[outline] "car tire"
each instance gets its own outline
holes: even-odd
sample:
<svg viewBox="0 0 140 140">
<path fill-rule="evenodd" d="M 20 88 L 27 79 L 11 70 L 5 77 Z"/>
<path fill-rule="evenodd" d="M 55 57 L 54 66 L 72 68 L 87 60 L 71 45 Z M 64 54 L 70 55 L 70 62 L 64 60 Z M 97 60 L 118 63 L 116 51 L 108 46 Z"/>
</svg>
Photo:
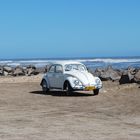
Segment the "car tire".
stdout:
<svg viewBox="0 0 140 140">
<path fill-rule="evenodd" d="M 94 96 L 99 94 L 99 89 L 95 89 L 94 91 L 93 89 L 93 94 Z"/>
<path fill-rule="evenodd" d="M 48 94 L 47 93 L 49 90 L 46 80 L 43 80 L 41 86 L 42 84 L 42 89 L 44 94 Z"/>
<path fill-rule="evenodd" d="M 72 89 L 72 88 L 69 82 L 66 82 L 65 88 L 66 92 L 66 94 L 67 96 L 71 95 Z"/>
</svg>

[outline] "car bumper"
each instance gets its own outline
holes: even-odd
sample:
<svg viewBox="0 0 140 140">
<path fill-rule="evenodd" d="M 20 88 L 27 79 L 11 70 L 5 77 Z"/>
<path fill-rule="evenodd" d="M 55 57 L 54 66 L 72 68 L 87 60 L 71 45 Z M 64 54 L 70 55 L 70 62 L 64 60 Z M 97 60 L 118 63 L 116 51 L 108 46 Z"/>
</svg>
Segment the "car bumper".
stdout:
<svg viewBox="0 0 140 140">
<path fill-rule="evenodd" d="M 77 86 L 73 87 L 73 90 L 78 90 L 91 91 L 97 89 L 101 89 L 102 87 L 102 85 L 96 85 L 92 86 L 86 85 L 88 86 Z"/>
</svg>

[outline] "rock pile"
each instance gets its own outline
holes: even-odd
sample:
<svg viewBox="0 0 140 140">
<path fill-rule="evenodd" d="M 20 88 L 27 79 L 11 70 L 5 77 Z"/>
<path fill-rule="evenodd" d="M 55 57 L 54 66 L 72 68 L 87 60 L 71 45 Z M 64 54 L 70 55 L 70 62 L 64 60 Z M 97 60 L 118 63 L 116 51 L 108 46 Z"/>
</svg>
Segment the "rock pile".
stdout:
<svg viewBox="0 0 140 140">
<path fill-rule="evenodd" d="M 121 70 L 113 69 L 112 66 L 108 66 L 108 67 L 104 69 L 98 68 L 93 72 L 94 77 L 95 76 L 97 76 L 103 81 L 109 81 L 107 80 L 115 81 L 119 81 L 120 84 L 133 83 L 140 83 L 140 69 L 137 69 L 130 67 L 126 70 Z"/>
<path fill-rule="evenodd" d="M 0 66 L 0 76 L 22 76 L 26 75 L 29 76 L 36 75 L 40 73 L 45 73 L 46 71 L 46 69 L 44 68 L 36 68 L 36 67 L 32 65 L 28 65 L 30 66 L 24 67 L 18 66 L 14 68 L 15 67 L 7 66 Z"/>
<path fill-rule="evenodd" d="M 106 81 L 110 80 L 114 82 L 117 81 L 121 84 L 132 83 L 140 83 L 140 69 L 132 68 L 134 67 L 129 67 L 129 68 L 125 70 L 121 70 L 112 68 L 112 66 L 108 66 L 107 68 L 98 68 L 94 71 L 91 70 L 90 72 L 95 76 L 98 76 L 102 81 Z M 15 67 L 16 68 L 9 66 L 0 66 L 0 76 L 29 76 L 36 75 L 40 73 L 46 73 L 48 71 L 49 67 L 50 66 L 46 66 L 42 68 L 37 68 L 33 65 L 30 65 L 26 67 L 19 66 Z"/>
<path fill-rule="evenodd" d="M 112 80 L 113 81 L 119 81 L 120 77 L 121 79 L 121 74 L 120 70 L 116 70 L 111 67 L 113 66 L 108 66 L 107 68 L 103 69 L 97 68 L 93 74 L 94 75 L 100 77 L 102 81 Z"/>
</svg>

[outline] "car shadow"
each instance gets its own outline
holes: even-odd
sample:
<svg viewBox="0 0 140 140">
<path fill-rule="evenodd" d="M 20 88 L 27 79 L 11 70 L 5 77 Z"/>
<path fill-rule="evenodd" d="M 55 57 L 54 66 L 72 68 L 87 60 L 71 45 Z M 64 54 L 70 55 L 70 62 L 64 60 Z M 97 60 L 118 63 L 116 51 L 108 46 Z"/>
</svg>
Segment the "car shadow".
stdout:
<svg viewBox="0 0 140 140">
<path fill-rule="evenodd" d="M 47 96 L 47 95 L 56 96 L 61 96 L 59 97 L 63 96 L 70 97 L 75 97 L 82 96 L 80 97 L 91 96 L 95 96 L 95 95 L 87 93 L 73 92 L 72 91 L 70 95 L 65 94 L 67 93 L 63 91 L 50 91 L 46 94 L 43 93 L 43 91 L 32 91 L 29 93 L 33 94 L 37 94 Z"/>
</svg>

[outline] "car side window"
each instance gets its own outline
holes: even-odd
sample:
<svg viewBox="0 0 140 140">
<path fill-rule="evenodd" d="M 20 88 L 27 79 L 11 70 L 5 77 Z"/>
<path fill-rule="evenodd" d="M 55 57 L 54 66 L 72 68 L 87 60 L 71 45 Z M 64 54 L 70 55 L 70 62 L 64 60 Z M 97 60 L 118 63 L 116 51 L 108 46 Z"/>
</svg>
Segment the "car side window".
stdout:
<svg viewBox="0 0 140 140">
<path fill-rule="evenodd" d="M 63 69 L 61 65 L 57 65 L 56 68 L 56 73 L 63 73 Z"/>
<path fill-rule="evenodd" d="M 54 65 L 50 67 L 49 72 L 54 73 L 55 71 L 55 66 Z"/>
</svg>

